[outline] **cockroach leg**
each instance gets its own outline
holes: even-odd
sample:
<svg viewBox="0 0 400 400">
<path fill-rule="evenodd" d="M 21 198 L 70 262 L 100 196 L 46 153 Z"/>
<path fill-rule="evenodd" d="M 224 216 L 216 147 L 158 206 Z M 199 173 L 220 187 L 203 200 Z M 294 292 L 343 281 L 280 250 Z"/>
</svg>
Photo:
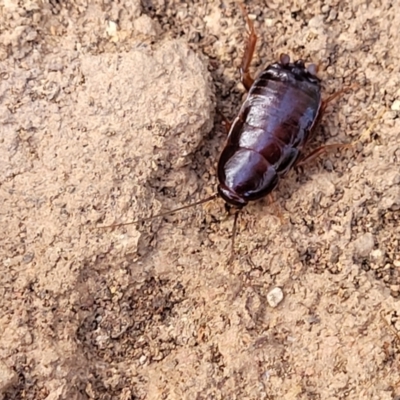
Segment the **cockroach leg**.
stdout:
<svg viewBox="0 0 400 400">
<path fill-rule="evenodd" d="M 308 155 L 303 155 L 298 159 L 294 165 L 296 167 L 300 166 L 307 162 L 312 160 L 329 151 L 339 149 L 344 149 L 353 147 L 353 143 L 343 144 L 338 143 L 334 144 L 330 144 L 322 146 L 314 150 Z M 326 109 L 329 103 L 340 96 L 344 93 L 356 88 L 359 87 L 358 84 L 352 84 L 332 94 L 322 101 L 318 116 L 311 135 L 310 136 L 311 139 L 314 135 L 312 134 L 316 132 L 316 128 L 319 124 Z"/>
<path fill-rule="evenodd" d="M 267 196 L 268 198 L 269 206 L 273 207 L 273 212 L 279 219 L 282 225 L 284 223 L 284 219 L 281 207 L 280 206 L 274 197 L 273 193 L 269 193 Z"/>
<path fill-rule="evenodd" d="M 305 156 L 299 158 L 295 164 L 295 168 L 304 164 L 304 163 L 314 159 L 323 154 L 328 152 L 332 150 L 342 149 L 346 149 L 354 147 L 362 138 L 365 134 L 369 135 L 372 130 L 379 121 L 386 109 L 383 109 L 378 116 L 372 123 L 368 129 L 362 133 L 359 139 L 351 143 L 343 144 L 338 143 L 334 144 L 328 144 L 320 147 L 314 150 L 309 154 Z M 342 92 L 347 91 L 355 86 L 357 87 L 359 85 L 355 84 L 348 87 L 338 92 L 336 92 L 325 100 L 324 103 L 328 102 L 332 100 L 342 93 Z"/>
<path fill-rule="evenodd" d="M 242 63 L 240 69 L 241 81 L 246 90 L 249 91 L 254 82 L 254 80 L 251 76 L 249 69 L 254 53 L 255 48 L 257 39 L 257 36 L 255 32 L 253 21 L 249 17 L 245 7 L 241 2 L 240 5 L 241 9 L 246 21 L 249 33 L 245 51 L 243 56 Z"/>
<path fill-rule="evenodd" d="M 320 113 L 324 113 L 329 103 L 340 96 L 345 92 L 349 89 L 348 88 L 344 88 L 340 90 L 336 92 L 335 92 L 331 95 L 322 101 Z"/>
<path fill-rule="evenodd" d="M 358 84 L 354 84 L 341 89 L 334 93 L 326 98 L 327 99 L 322 100 L 318 115 L 314 123 L 310 133 L 304 144 L 305 145 L 314 138 L 317 129 L 321 122 L 324 113 L 325 113 L 326 109 L 330 102 L 337 98 L 344 93 L 354 88 L 359 87 Z M 329 151 L 329 148 L 325 150 L 323 148 L 328 146 L 322 146 L 306 156 L 301 156 L 294 165 L 296 167 L 302 165 L 304 162 L 317 157 L 327 151 Z M 350 145 L 344 144 L 331 144 L 332 148 L 348 147 Z"/>
<path fill-rule="evenodd" d="M 223 121 L 225 128 L 227 134 L 229 134 L 231 128 L 232 122 L 218 109 L 217 108 L 217 112 L 221 117 Z"/>
<path fill-rule="evenodd" d="M 322 146 L 314 150 L 309 154 L 298 159 L 294 166 L 298 167 L 314 159 L 315 159 L 321 155 L 330 151 L 340 149 L 350 148 L 354 145 L 351 143 L 343 144 L 337 143 L 335 144 L 330 144 Z"/>
<path fill-rule="evenodd" d="M 228 265 L 231 265 L 234 259 L 235 255 L 235 241 L 237 229 L 237 222 L 240 210 L 240 209 L 235 210 L 233 226 L 232 233 L 231 250 L 231 254 L 228 263 Z"/>
<path fill-rule="evenodd" d="M 331 95 L 322 101 L 320 113 L 323 114 L 326 109 L 329 103 L 340 96 L 344 93 L 348 92 L 359 87 L 359 85 L 357 84 L 353 84 L 351 85 L 346 87 L 339 90 L 340 91 L 335 92 Z"/>
</svg>

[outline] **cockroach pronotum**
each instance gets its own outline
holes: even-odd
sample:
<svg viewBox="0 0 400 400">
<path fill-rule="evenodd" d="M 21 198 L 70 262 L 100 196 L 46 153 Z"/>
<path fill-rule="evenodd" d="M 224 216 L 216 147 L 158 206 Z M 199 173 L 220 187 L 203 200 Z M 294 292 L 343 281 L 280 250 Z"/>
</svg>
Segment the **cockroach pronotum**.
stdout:
<svg viewBox="0 0 400 400">
<path fill-rule="evenodd" d="M 227 141 L 219 159 L 217 169 L 219 185 L 217 193 L 203 200 L 163 213 L 128 223 L 111 225 L 111 227 L 128 225 L 150 220 L 154 218 L 166 216 L 179 211 L 208 202 L 220 196 L 228 206 L 235 210 L 232 238 L 232 256 L 234 252 L 234 244 L 238 213 L 248 202 L 260 199 L 270 194 L 280 180 L 291 168 L 332 148 L 337 148 L 344 145 L 333 144 L 318 148 L 305 156 L 303 152 L 312 137 L 328 103 L 344 91 L 338 91 L 323 101 L 321 95 L 321 81 L 317 76 L 317 66 L 311 63 L 307 68 L 301 59 L 291 63 L 288 55 L 282 54 L 279 62 L 269 65 L 253 80 L 249 72 L 249 68 L 254 52 L 257 39 L 253 23 L 242 4 L 241 6 L 247 25 L 249 34 L 240 69 L 241 82 L 249 93 L 232 124 L 227 123 L 228 133 Z"/>
</svg>

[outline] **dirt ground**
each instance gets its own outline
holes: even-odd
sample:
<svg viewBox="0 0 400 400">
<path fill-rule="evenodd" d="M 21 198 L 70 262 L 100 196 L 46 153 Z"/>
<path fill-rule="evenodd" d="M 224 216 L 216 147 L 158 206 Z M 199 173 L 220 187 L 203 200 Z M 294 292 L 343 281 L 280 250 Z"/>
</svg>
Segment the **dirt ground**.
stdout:
<svg viewBox="0 0 400 400">
<path fill-rule="evenodd" d="M 344 2 L 339 0 L 246 1 L 259 37 L 252 72 L 278 59 L 280 52 L 318 64 L 326 96 L 356 82 L 352 89 L 329 106 L 312 148 L 324 143 L 355 143 L 351 149 L 330 153 L 287 175 L 275 192 L 276 205 L 263 200 L 247 206 L 239 218 L 235 260 L 229 266 L 232 220 L 220 199 L 162 218 L 107 230 L 98 227 L 143 218 L 206 198 L 216 192 L 216 165 L 226 134 L 218 110 L 232 120 L 245 94 L 238 72 L 246 36 L 245 24 L 237 1 L 165 1 L 6 0 L 0 3 L 0 216 L 1 220 L 0 243 L 0 399 L 400 399 L 400 55 L 399 14 L 394 1 L 382 0 Z M 274 289 L 283 291 L 283 301 L 273 306 L 268 295 Z"/>
</svg>

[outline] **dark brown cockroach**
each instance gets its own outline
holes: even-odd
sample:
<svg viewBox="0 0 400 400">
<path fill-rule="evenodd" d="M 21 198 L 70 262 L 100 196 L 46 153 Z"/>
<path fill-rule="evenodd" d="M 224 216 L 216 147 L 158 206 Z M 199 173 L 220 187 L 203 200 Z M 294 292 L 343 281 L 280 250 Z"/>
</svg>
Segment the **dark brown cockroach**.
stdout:
<svg viewBox="0 0 400 400">
<path fill-rule="evenodd" d="M 226 144 L 221 154 L 218 164 L 218 194 L 230 205 L 241 208 L 249 202 L 265 197 L 275 188 L 280 178 L 298 163 L 321 154 L 329 148 L 339 146 L 333 145 L 321 147 L 306 156 L 302 153 L 306 145 L 312 137 L 326 107 L 329 101 L 338 96 L 341 92 L 336 93 L 323 101 L 321 97 L 321 80 L 316 76 L 317 68 L 313 63 L 306 68 L 302 59 L 291 63 L 288 55 L 282 54 L 279 62 L 269 65 L 254 81 L 248 71 L 253 55 L 257 38 L 253 24 L 242 7 L 249 30 L 249 36 L 240 71 L 242 83 L 249 93 L 231 127 Z"/>
<path fill-rule="evenodd" d="M 253 24 L 242 5 L 242 10 L 246 19 L 249 31 L 249 35 L 240 70 L 241 82 L 249 93 L 232 125 L 228 123 L 229 131 L 227 141 L 218 161 L 218 193 L 206 199 L 167 212 L 126 224 L 112 225 L 118 226 L 136 223 L 171 214 L 212 200 L 219 196 L 231 207 L 236 209 L 232 237 L 232 252 L 233 254 L 238 211 L 248 203 L 265 197 L 275 188 L 279 180 L 294 166 L 312 157 L 316 157 L 330 148 L 336 148 L 342 145 L 329 145 L 316 149 L 305 157 L 303 152 L 312 137 L 326 107 L 329 101 L 338 96 L 341 92 L 337 92 L 324 101 L 321 96 L 321 80 L 316 76 L 317 68 L 313 63 L 307 67 L 301 59 L 291 63 L 288 55 L 282 54 L 279 62 L 269 65 L 253 80 L 249 72 L 249 67 L 253 56 L 257 38 Z"/>
</svg>

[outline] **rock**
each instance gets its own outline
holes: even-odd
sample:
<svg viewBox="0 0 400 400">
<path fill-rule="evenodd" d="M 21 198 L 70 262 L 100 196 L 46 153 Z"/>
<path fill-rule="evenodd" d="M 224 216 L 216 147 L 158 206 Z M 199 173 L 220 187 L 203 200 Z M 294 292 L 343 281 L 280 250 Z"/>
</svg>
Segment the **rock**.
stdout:
<svg viewBox="0 0 400 400">
<path fill-rule="evenodd" d="M 395 100 L 392 104 L 391 106 L 391 110 L 394 111 L 399 111 L 400 109 L 400 100 Z"/>
<path fill-rule="evenodd" d="M 373 249 L 374 245 L 374 236 L 370 233 L 365 233 L 365 234 L 359 237 L 354 243 L 354 252 L 358 257 L 362 257 L 364 258 L 368 257 Z"/>
<path fill-rule="evenodd" d="M 281 302 L 283 299 L 283 292 L 281 288 L 277 287 L 273 289 L 267 294 L 267 301 L 269 305 L 273 308 L 277 307 Z"/>
</svg>

